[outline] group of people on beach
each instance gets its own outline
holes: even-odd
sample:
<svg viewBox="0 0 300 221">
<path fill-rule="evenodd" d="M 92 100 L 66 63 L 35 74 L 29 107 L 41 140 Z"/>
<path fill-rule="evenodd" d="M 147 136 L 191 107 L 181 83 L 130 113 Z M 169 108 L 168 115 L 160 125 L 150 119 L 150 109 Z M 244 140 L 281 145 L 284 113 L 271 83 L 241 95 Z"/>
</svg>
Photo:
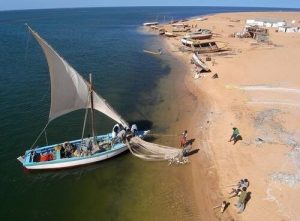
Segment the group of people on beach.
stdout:
<svg viewBox="0 0 300 221">
<path fill-rule="evenodd" d="M 246 191 L 249 186 L 249 181 L 246 177 L 245 179 L 241 179 L 237 184 L 231 185 L 229 186 L 234 186 L 229 194 L 228 200 L 234 197 L 238 197 L 238 202 L 234 205 L 238 208 L 238 213 L 242 213 L 244 211 L 245 207 L 246 204 L 249 199 L 250 193 Z M 181 135 L 180 140 L 180 147 L 183 148 L 183 155 L 187 154 L 191 149 L 191 140 L 188 140 L 188 133 L 186 129 Z M 228 142 L 234 141 L 234 145 L 237 141 L 242 140 L 239 130 L 237 127 L 233 127 L 232 130 L 232 134 Z M 219 212 L 223 213 L 230 203 L 224 200 L 220 206 L 216 206 L 215 208 L 221 207 L 221 211 Z"/>
<path fill-rule="evenodd" d="M 235 205 L 238 209 L 238 213 L 240 213 L 244 211 L 245 207 L 245 205 L 247 202 L 249 194 L 247 191 L 248 186 L 249 188 L 249 183 L 248 179 L 242 179 L 236 184 L 236 188 L 232 188 L 232 191 L 228 194 L 232 194 L 229 198 L 235 197 L 239 197 L 238 200 L 238 201 Z"/>
<path fill-rule="evenodd" d="M 238 213 L 242 213 L 244 211 L 246 203 L 247 203 L 250 197 L 250 192 L 247 192 L 248 186 L 249 188 L 249 183 L 248 179 L 244 178 L 246 179 L 242 179 L 236 184 L 230 185 L 227 187 L 232 186 L 234 186 L 230 192 L 228 193 L 229 195 L 228 199 L 230 199 L 234 197 L 238 197 L 238 200 L 236 204 L 234 204 L 238 211 Z M 221 205 L 214 208 L 222 207 L 221 208 L 220 212 L 223 213 L 230 204 L 229 202 L 225 201 L 223 201 Z"/>
</svg>

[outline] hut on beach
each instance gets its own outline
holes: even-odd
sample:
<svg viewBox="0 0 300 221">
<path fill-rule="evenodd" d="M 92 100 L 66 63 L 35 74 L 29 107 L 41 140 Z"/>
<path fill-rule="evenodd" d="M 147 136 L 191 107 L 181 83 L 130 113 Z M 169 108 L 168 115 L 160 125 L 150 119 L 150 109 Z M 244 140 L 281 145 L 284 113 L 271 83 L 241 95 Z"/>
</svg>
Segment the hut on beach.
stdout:
<svg viewBox="0 0 300 221">
<path fill-rule="evenodd" d="M 278 30 L 278 32 L 294 33 L 300 33 L 300 27 L 292 26 L 282 26 L 284 27 L 279 27 Z"/>
<path fill-rule="evenodd" d="M 247 19 L 246 22 L 247 25 L 252 26 L 267 27 L 267 28 L 271 27 L 275 27 L 276 28 L 281 27 L 286 25 L 286 22 L 283 20 L 271 19 L 267 18 L 269 19 L 263 19 L 260 18 L 256 19 Z"/>
</svg>

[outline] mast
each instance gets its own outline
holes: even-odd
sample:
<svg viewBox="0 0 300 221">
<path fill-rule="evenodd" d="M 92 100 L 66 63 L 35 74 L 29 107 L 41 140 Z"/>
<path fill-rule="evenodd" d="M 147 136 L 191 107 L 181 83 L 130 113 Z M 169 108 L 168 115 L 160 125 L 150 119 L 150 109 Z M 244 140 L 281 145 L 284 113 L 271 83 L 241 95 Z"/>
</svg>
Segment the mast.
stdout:
<svg viewBox="0 0 300 221">
<path fill-rule="evenodd" d="M 93 145 L 96 144 L 95 134 L 94 125 L 94 109 L 93 94 L 92 78 L 92 74 L 90 72 L 89 76 L 90 84 L 90 94 L 91 110 L 91 121 L 92 133 L 93 141 Z"/>
</svg>

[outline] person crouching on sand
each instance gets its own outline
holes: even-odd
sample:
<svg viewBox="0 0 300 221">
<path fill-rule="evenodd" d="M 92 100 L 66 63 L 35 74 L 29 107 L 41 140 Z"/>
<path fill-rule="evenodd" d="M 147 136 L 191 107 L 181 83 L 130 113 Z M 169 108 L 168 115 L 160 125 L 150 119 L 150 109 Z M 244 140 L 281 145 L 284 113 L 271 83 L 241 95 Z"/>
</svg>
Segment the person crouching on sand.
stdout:
<svg viewBox="0 0 300 221">
<path fill-rule="evenodd" d="M 232 144 L 234 144 L 241 138 L 238 128 L 234 127 L 232 128 L 233 130 L 233 132 L 231 136 L 229 141 L 228 142 L 234 141 L 234 143 Z"/>
<path fill-rule="evenodd" d="M 238 213 L 242 213 L 244 210 L 247 197 L 248 194 L 246 190 L 247 190 L 246 187 L 243 187 L 240 193 L 239 198 L 237 204 L 234 205 L 238 208 Z"/>
</svg>

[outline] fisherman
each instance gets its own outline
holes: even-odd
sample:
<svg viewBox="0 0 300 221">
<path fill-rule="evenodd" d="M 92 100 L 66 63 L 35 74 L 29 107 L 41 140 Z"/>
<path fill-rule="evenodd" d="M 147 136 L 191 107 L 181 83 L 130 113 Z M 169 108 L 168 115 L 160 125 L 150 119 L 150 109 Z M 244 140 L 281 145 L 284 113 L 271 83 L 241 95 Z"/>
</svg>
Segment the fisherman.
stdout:
<svg viewBox="0 0 300 221">
<path fill-rule="evenodd" d="M 230 193 L 228 194 L 233 194 L 229 196 L 228 199 L 238 196 L 241 194 L 241 190 L 238 188 L 236 189 L 231 189 L 234 190 Z"/>
<path fill-rule="evenodd" d="M 116 137 L 120 130 L 120 125 L 119 124 L 115 124 L 113 127 L 112 132 L 112 138 L 116 138 Z"/>
<path fill-rule="evenodd" d="M 232 185 L 237 187 L 236 188 L 232 188 L 232 191 L 228 193 L 230 194 L 234 194 L 234 196 L 231 197 L 233 197 L 236 195 L 235 194 L 239 193 L 243 187 L 247 187 L 246 188 L 250 185 L 245 185 L 244 183 L 244 179 L 241 179 L 236 185 Z"/>
<path fill-rule="evenodd" d="M 91 134 L 88 134 L 88 136 L 85 141 L 85 145 L 87 148 L 87 150 L 92 150 L 93 144 L 93 140 L 94 138 L 89 135 Z"/>
<path fill-rule="evenodd" d="M 248 194 L 246 190 L 246 187 L 243 187 L 240 194 L 237 204 L 234 205 L 238 208 L 238 213 L 242 213 L 244 210 L 247 197 Z"/>
<path fill-rule="evenodd" d="M 233 132 L 231 136 L 229 141 L 228 142 L 234 141 L 234 145 L 239 139 L 240 135 L 238 128 L 234 127 L 232 128 L 233 130 Z"/>
<path fill-rule="evenodd" d="M 181 135 L 180 143 L 180 147 L 183 147 L 181 148 L 185 147 L 187 140 L 187 130 L 185 130 Z"/>
<path fill-rule="evenodd" d="M 248 179 L 244 179 L 242 185 L 241 183 L 241 188 L 244 187 L 248 188 L 249 187 L 249 183 Z"/>
<path fill-rule="evenodd" d="M 126 134 L 126 133 L 125 129 L 123 129 L 120 131 L 119 132 L 117 135 L 117 137 L 118 141 L 123 142 L 125 142 Z"/>
<path fill-rule="evenodd" d="M 138 129 L 136 124 L 133 124 L 131 127 L 131 131 L 134 136 L 138 135 L 137 134 Z"/>
<path fill-rule="evenodd" d="M 225 210 L 227 206 L 227 202 L 225 201 L 223 201 L 221 205 L 220 213 L 221 212 L 222 214 Z"/>
</svg>

